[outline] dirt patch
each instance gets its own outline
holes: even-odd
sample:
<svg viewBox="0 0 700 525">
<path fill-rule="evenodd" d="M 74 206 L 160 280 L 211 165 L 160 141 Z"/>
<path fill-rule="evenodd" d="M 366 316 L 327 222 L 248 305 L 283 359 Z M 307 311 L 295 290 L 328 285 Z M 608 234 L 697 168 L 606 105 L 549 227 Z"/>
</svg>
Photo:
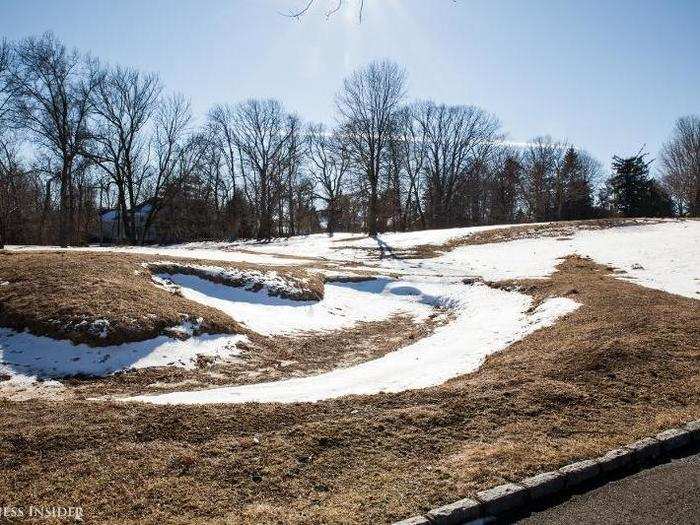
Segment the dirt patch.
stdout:
<svg viewBox="0 0 700 525">
<path fill-rule="evenodd" d="M 356 236 L 336 237 L 332 238 L 330 242 L 351 242 L 363 240 L 371 238 L 369 235 L 363 234 L 363 235 Z"/>
<path fill-rule="evenodd" d="M 335 274 L 337 275 L 329 275 L 325 276 L 325 282 L 330 283 L 355 283 L 366 282 L 376 280 L 377 277 L 368 272 L 364 274 L 359 273 L 351 275 Z"/>
<path fill-rule="evenodd" d="M 584 305 L 551 327 L 539 330 L 500 353 L 490 356 L 479 371 L 434 388 L 395 394 L 344 398 L 315 404 L 164 407 L 135 404 L 36 401 L 0 403 L 0 489 L 4 505 L 39 504 L 83 505 L 86 520 L 97 522 L 278 523 L 384 523 L 411 516 L 490 486 L 561 466 L 700 416 L 700 321 L 697 301 L 617 280 L 609 270 L 582 258 L 566 259 L 550 279 L 517 283 L 539 297 L 576 290 L 575 299 Z"/>
<path fill-rule="evenodd" d="M 379 261 L 387 259 L 418 259 L 435 257 L 441 253 L 442 246 L 436 245 L 420 245 L 409 248 L 392 248 L 388 246 L 367 247 L 363 246 L 349 246 L 332 246 L 331 250 L 340 250 L 345 251 L 350 250 L 362 254 L 362 261 Z"/>
<path fill-rule="evenodd" d="M 256 255 L 258 256 L 263 255 L 282 259 L 315 262 L 324 262 L 323 258 L 312 256 L 304 256 L 292 254 L 278 253 L 241 248 L 237 246 L 221 247 L 221 251 L 228 251 Z M 265 243 L 254 243 L 257 244 L 269 244 L 274 241 L 270 241 Z"/>
<path fill-rule="evenodd" d="M 0 252 L 0 310 L 0 325 L 18 330 L 28 329 L 31 333 L 97 346 L 104 346 L 150 339 L 185 321 L 193 322 L 203 333 L 247 333 L 245 329 L 230 317 L 215 309 L 188 300 L 169 290 L 154 285 L 151 271 L 146 265 L 159 263 L 160 271 L 176 271 L 180 273 L 195 273 L 191 260 L 116 253 L 106 253 L 49 251 L 45 252 Z M 260 289 L 260 283 L 273 274 L 280 288 L 269 288 L 269 292 L 281 294 L 285 291 L 296 299 L 317 299 L 323 296 L 323 278 L 300 268 L 269 268 L 257 265 L 199 261 L 204 265 L 214 265 L 221 270 L 221 281 L 228 285 L 249 285 L 253 289 Z M 208 277 L 214 281 L 218 275 L 214 272 Z M 228 278 L 235 273 L 240 279 Z"/>
</svg>

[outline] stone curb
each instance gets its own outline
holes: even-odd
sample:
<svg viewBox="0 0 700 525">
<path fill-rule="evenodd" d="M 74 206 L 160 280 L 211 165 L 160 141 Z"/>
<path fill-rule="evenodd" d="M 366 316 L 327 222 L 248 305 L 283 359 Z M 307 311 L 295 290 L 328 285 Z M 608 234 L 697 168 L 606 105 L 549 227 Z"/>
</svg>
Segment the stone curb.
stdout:
<svg viewBox="0 0 700 525">
<path fill-rule="evenodd" d="M 654 462 L 665 454 L 671 453 L 688 445 L 700 443 L 700 419 L 688 423 L 683 427 L 669 429 L 658 434 L 609 451 L 600 457 L 576 462 L 565 466 L 555 471 L 538 474 L 515 483 L 508 483 L 478 492 L 475 498 L 466 498 L 431 510 L 425 514 L 397 522 L 393 525 L 458 525 L 486 517 L 492 517 L 516 511 L 531 502 L 535 502 L 552 497 L 591 481 L 623 470 L 634 464 L 644 466 Z"/>
</svg>

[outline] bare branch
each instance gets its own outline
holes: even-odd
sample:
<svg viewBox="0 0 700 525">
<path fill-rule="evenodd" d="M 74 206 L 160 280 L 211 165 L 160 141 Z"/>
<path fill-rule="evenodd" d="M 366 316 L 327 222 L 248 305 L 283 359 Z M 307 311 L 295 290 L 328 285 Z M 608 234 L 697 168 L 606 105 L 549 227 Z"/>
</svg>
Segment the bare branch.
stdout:
<svg viewBox="0 0 700 525">
<path fill-rule="evenodd" d="M 295 12 L 294 11 L 287 13 L 279 12 L 277 13 L 281 15 L 290 18 L 300 19 L 310 8 L 314 4 L 315 0 L 309 0 L 305 6 L 301 9 Z"/>
</svg>

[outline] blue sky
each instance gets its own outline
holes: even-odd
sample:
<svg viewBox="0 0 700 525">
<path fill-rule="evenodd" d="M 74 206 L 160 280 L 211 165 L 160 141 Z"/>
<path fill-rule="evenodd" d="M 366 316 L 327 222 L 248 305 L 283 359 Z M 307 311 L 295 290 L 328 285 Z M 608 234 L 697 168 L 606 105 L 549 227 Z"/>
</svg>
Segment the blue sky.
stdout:
<svg viewBox="0 0 700 525">
<path fill-rule="evenodd" d="M 544 134 L 569 140 L 590 151 L 608 167 L 612 153 L 633 154 L 645 143 L 654 156 L 680 115 L 700 112 L 700 0 L 593 0 L 581 1 L 435 0 L 365 0 L 363 23 L 358 24 L 353 0 L 345 0 L 345 8 L 327 21 L 323 14 L 334 0 L 316 0 L 317 5 L 299 22 L 277 14 L 303 5 L 306 0 L 0 0 L 0 36 L 12 39 L 51 30 L 66 43 L 103 59 L 160 73 L 168 89 L 186 94 L 199 116 L 214 102 L 232 102 L 251 97 L 275 97 L 308 120 L 334 122 L 333 96 L 347 73 L 371 60 L 389 57 L 405 66 L 409 75 L 409 97 L 478 105 L 498 115 L 513 142 Z"/>
</svg>

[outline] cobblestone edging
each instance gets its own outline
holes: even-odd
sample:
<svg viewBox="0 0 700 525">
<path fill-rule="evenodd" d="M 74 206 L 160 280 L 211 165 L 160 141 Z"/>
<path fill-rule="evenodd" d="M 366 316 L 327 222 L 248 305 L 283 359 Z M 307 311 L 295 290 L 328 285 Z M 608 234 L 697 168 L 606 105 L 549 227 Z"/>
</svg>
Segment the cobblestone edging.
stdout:
<svg viewBox="0 0 700 525">
<path fill-rule="evenodd" d="M 646 438 L 622 447 L 611 450 L 597 458 L 575 462 L 554 471 L 542 473 L 522 480 L 516 483 L 509 483 L 478 492 L 474 498 L 466 498 L 431 510 L 425 514 L 397 522 L 393 525 L 458 525 L 482 518 L 491 517 L 517 512 L 529 504 L 555 497 L 566 491 L 622 471 L 634 465 L 646 465 L 656 462 L 665 455 L 687 446 L 700 443 L 700 420 L 696 420 L 680 428 L 673 428 L 662 432 L 653 437 Z"/>
</svg>

